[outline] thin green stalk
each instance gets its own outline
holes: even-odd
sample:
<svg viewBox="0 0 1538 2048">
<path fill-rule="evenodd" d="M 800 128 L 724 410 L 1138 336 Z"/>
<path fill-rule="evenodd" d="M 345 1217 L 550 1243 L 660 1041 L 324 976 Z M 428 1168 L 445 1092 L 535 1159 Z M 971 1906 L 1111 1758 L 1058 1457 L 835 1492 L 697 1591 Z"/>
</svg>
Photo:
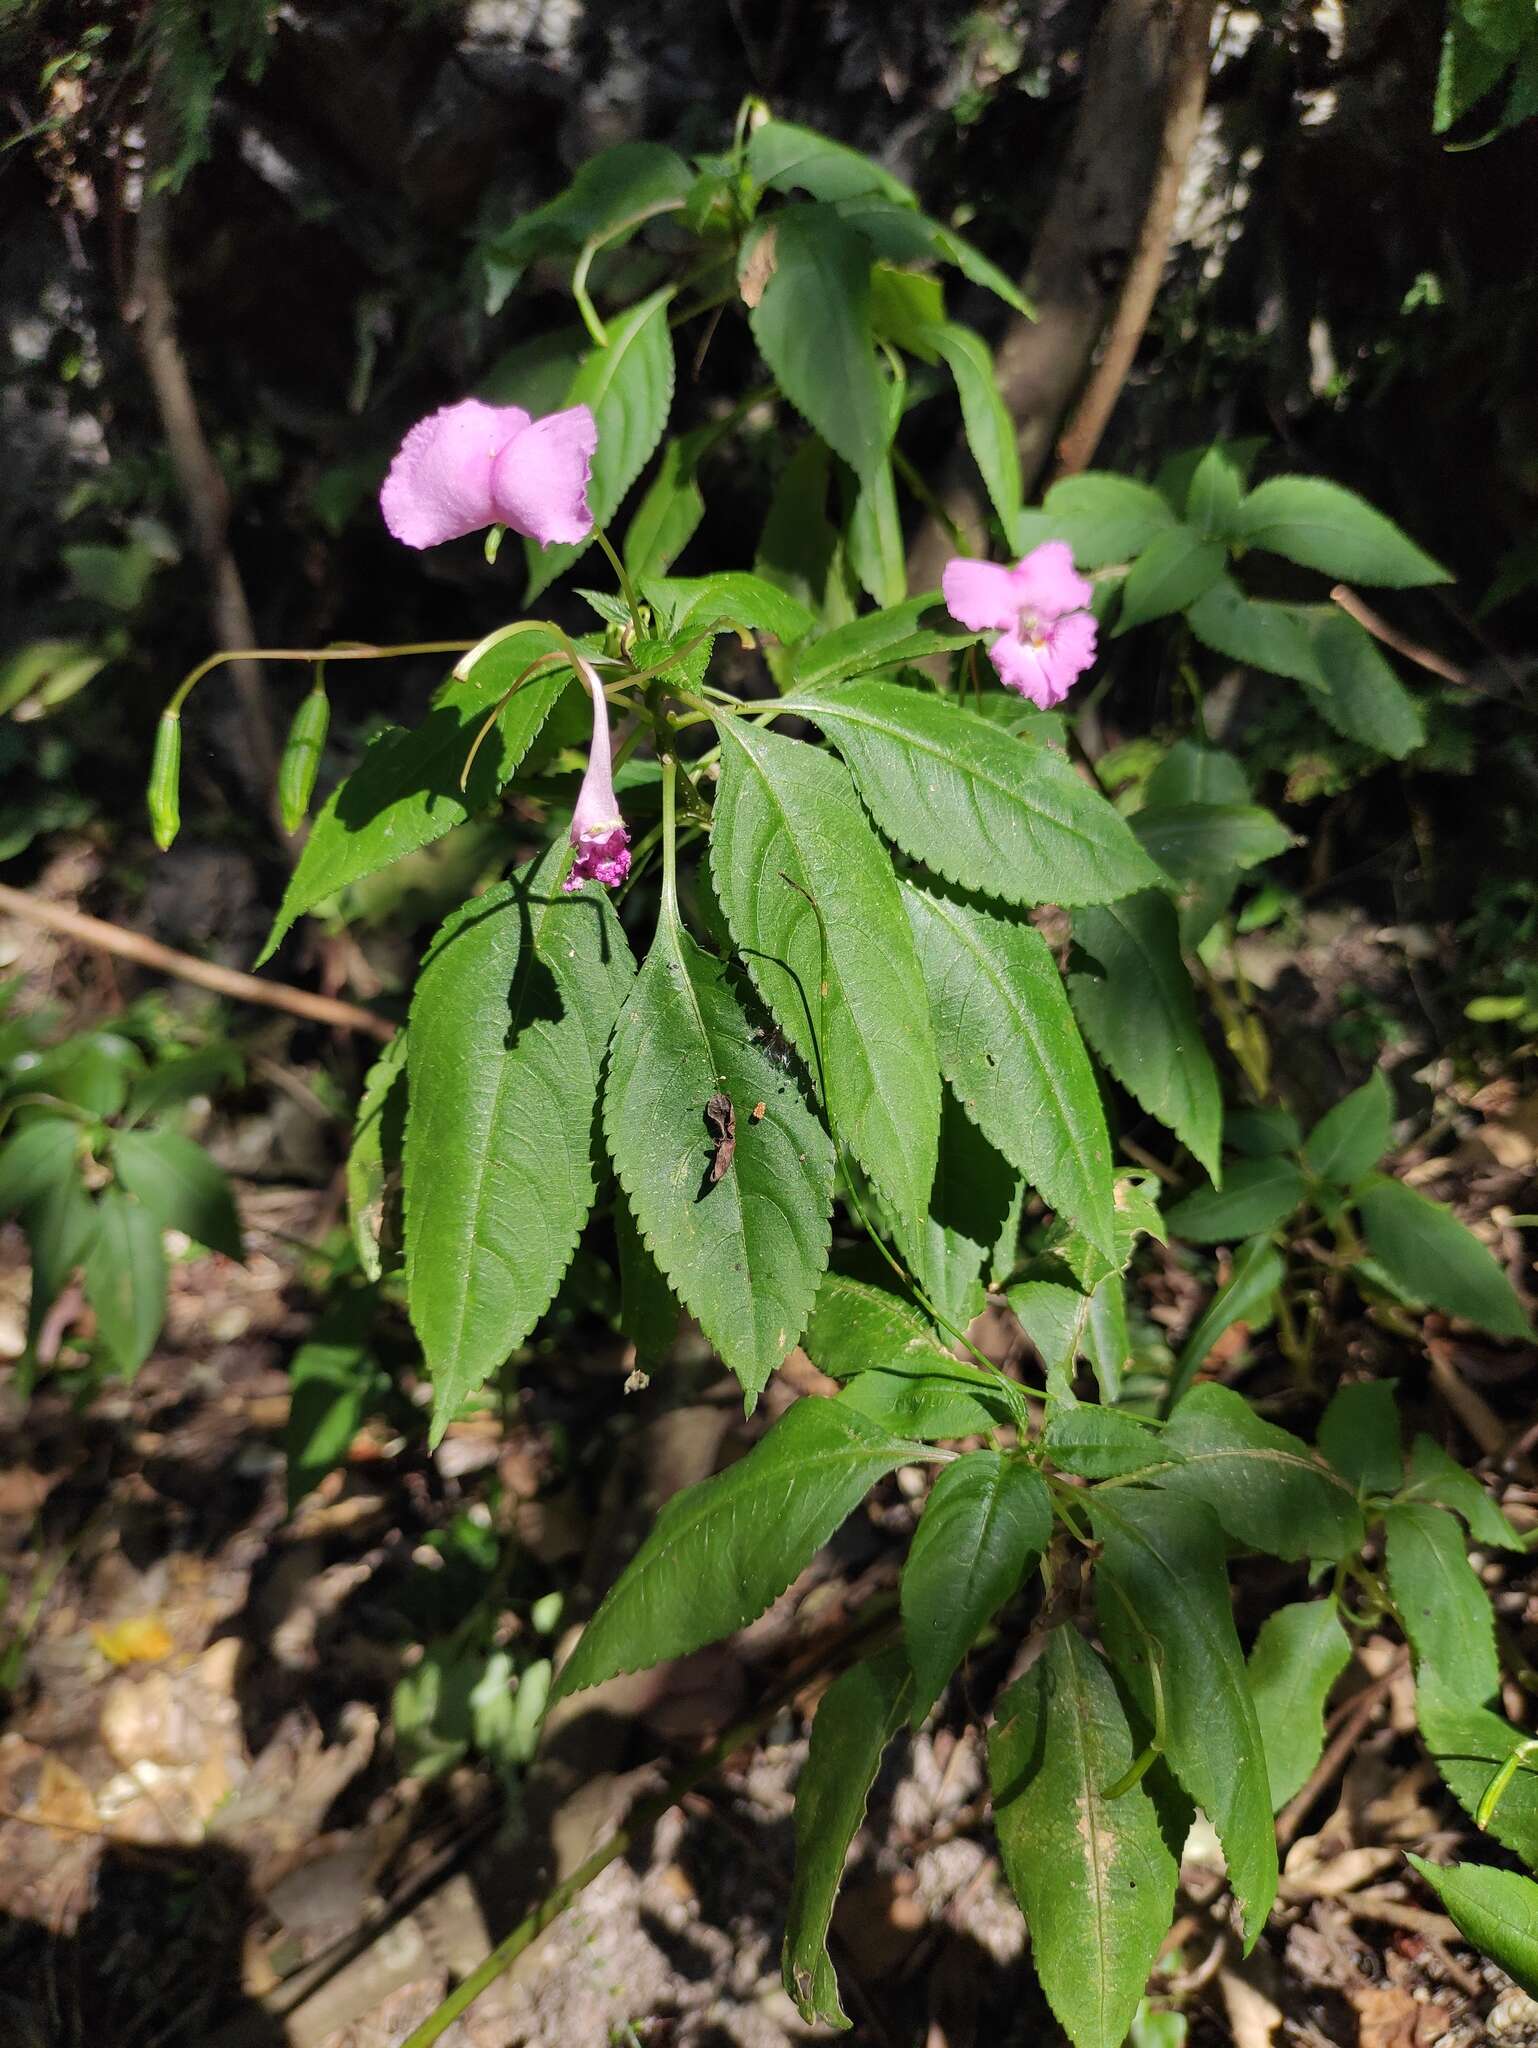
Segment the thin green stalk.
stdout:
<svg viewBox="0 0 1538 2048">
<path fill-rule="evenodd" d="M 348 643 L 320 648 L 251 648 L 219 651 L 207 658 L 190 672 L 177 687 L 165 708 L 170 715 L 178 715 L 190 692 L 200 680 L 218 666 L 235 661 L 304 661 L 373 660 L 425 654 L 455 653 L 462 654 L 472 650 L 479 644 L 457 640 L 398 644 L 388 646 Z"/>
<path fill-rule="evenodd" d="M 637 596 L 628 573 L 621 559 L 614 549 L 602 527 L 595 522 L 593 529 L 593 535 L 616 573 L 624 599 L 636 631 L 641 632 L 641 621 Z"/>
</svg>

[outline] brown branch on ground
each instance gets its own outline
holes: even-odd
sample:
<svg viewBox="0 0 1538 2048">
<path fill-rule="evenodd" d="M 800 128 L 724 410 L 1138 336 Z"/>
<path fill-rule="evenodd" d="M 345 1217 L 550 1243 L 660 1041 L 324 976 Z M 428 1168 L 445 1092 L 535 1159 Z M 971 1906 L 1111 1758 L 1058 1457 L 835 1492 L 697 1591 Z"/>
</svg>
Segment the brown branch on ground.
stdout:
<svg viewBox="0 0 1538 2048">
<path fill-rule="evenodd" d="M 0 884 L 0 910 L 97 949 L 234 999 L 276 1009 L 342 1030 L 357 1031 L 387 1042 L 397 1028 L 388 1018 L 350 1003 L 205 962 L 145 936 L 68 907 L 38 899 L 8 885 Z"/>
<path fill-rule="evenodd" d="M 135 337 L 156 402 L 178 491 L 186 504 L 196 551 L 207 572 L 212 630 L 219 647 L 252 648 L 257 638 L 244 586 L 229 543 L 230 493 L 204 431 L 178 335 L 170 277 L 171 201 L 163 177 L 172 158 L 171 118 L 163 83 L 163 58 L 153 59 L 145 115 L 140 204 L 128 296 L 121 312 Z M 241 728 L 240 759 L 235 763 L 244 785 L 276 818 L 276 747 L 262 670 L 254 660 L 232 664 Z"/>
<path fill-rule="evenodd" d="M 1165 81 L 1164 114 L 1158 165 L 1134 256 L 1101 358 L 1058 445 L 1058 474 L 1074 474 L 1089 466 L 1134 361 L 1164 274 L 1185 169 L 1200 125 L 1210 66 L 1209 47 L 1215 0 L 1183 0 L 1174 29 Z"/>
</svg>

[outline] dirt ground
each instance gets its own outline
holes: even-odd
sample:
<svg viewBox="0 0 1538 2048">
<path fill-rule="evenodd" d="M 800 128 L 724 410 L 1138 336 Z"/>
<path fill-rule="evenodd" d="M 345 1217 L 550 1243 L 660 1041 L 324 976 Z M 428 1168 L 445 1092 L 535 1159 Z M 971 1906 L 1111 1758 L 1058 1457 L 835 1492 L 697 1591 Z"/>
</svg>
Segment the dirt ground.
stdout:
<svg viewBox="0 0 1538 2048">
<path fill-rule="evenodd" d="M 74 1399 L 67 1377 L 47 1377 L 29 1402 L 0 1362 L 0 1808 L 0 2043 L 15 2048 L 393 2048 L 554 1882 L 580 1864 L 643 1796 L 788 1678 L 806 1675 L 767 1730 L 618 1859 L 444 2040 L 454 2048 L 765 2048 L 833 2036 L 803 2027 L 779 1984 L 778 1950 L 792 1868 L 792 1799 L 829 1644 L 892 1585 L 925 1482 L 900 1472 L 761 1621 L 725 1646 L 585 1697 L 554 1716 L 535 1763 L 512 1784 L 467 1761 L 427 1779 L 404 1771 L 390 1694 L 414 1654 L 396 1602 L 452 1518 L 477 1515 L 586 1600 L 606 1584 L 662 1496 L 709 1471 L 797 1391 L 780 1376 L 754 1425 L 697 1344 L 639 1395 L 621 1393 L 631 1361 L 598 1324 L 564 1327 L 535 1364 L 516 1405 L 454 1426 L 434 1455 L 378 1417 L 355 1435 L 344 1465 L 289 1514 L 283 1470 L 292 1355 L 314 1318 L 312 1247 L 337 1222 L 336 1179 L 319 1152 L 309 1180 L 239 1180 L 249 1258 L 178 1257 L 166 1332 L 137 1381 Z M 1195 2044 L 1416 2048 L 1538 2045 L 1538 2006 L 1467 1949 L 1404 1867 L 1405 1848 L 1445 1861 L 1473 1830 L 1418 1749 L 1402 1648 L 1386 1635 L 1366 1642 L 1311 1788 L 1284 1816 L 1283 1894 L 1263 1942 L 1243 1957 L 1210 1833 L 1194 1832 L 1155 2008 L 1185 2014 Z M 853 2040 L 880 2048 L 1020 2048 L 1061 2038 L 1030 1976 L 1025 1935 L 993 1849 L 972 1696 L 986 1703 L 1020 1645 L 1007 1628 L 981 1649 L 930 1726 L 888 1756 L 833 1931 Z M 1413 1426 L 1430 1428 L 1492 1482 L 1519 1527 L 1538 1525 L 1534 1359 L 1470 1341 L 1431 1319 L 1422 1345 L 1363 1320 L 1329 1367 L 1398 1376 Z M 1474 1091 L 1421 1068 L 1412 1029 L 1399 1078 L 1434 1102 L 1433 1140 L 1402 1169 L 1499 1239 L 1503 1217 L 1530 1204 L 1536 1104 L 1505 1080 Z M 1325 928 L 1278 967 L 1268 1000 L 1310 1046 L 1341 982 L 1410 988 L 1404 948 L 1350 924 Z M 1152 1247 L 1134 1281 L 1142 1326 L 1176 1343 L 1207 1293 L 1188 1261 Z M 1321 1391 L 1285 1384 L 1235 1336 L 1219 1359 L 1270 1412 L 1306 1428 Z M 0 1361 L 20 1355 L 26 1290 L 24 1245 L 13 1228 L 0 1235 Z M 1519 1559 L 1484 1562 L 1503 1622 L 1519 1634 L 1538 1625 L 1538 1570 Z M 1281 1597 L 1288 1567 L 1257 1564 L 1238 1581 L 1241 1632 Z M 53 1334 L 64 1366 L 79 1304 L 65 1300 Z M 614 1442 L 618 1452 L 561 1460 L 553 1446 Z M 1507 1711 L 1531 1724 L 1533 1703 L 1514 1689 Z"/>
</svg>

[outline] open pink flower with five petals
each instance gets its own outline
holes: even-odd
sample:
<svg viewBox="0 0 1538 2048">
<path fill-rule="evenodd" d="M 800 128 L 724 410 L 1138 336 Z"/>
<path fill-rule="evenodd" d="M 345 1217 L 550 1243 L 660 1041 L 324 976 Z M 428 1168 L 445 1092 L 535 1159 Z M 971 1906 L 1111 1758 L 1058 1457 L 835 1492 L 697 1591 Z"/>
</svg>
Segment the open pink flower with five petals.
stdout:
<svg viewBox="0 0 1538 2048">
<path fill-rule="evenodd" d="M 586 495 L 598 432 L 592 412 L 582 404 L 536 419 L 517 406 L 496 407 L 470 398 L 429 415 L 409 431 L 391 465 L 379 497 L 384 520 L 395 539 L 421 550 L 499 523 L 544 545 L 585 540 L 594 525 Z"/>
<path fill-rule="evenodd" d="M 1003 684 L 1045 709 L 1059 703 L 1095 657 L 1097 626 L 1089 607 L 1093 595 L 1091 585 L 1076 572 L 1068 542 L 1051 539 L 1038 545 L 1013 568 L 965 557 L 952 558 L 943 571 L 942 592 L 949 613 L 971 631 L 999 631 L 988 652 Z"/>
</svg>

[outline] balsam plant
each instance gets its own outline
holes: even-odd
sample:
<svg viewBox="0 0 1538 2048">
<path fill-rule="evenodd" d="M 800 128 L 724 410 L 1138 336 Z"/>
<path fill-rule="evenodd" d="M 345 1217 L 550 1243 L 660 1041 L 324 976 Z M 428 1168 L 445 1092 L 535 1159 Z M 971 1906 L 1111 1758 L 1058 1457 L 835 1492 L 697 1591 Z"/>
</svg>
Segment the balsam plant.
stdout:
<svg viewBox="0 0 1538 2048">
<path fill-rule="evenodd" d="M 147 1358 L 164 1322 L 167 1286 L 164 1231 L 176 1230 L 208 1249 L 240 1258 L 241 1230 L 227 1178 L 203 1149 L 176 1128 L 179 1107 L 240 1077 L 241 1061 L 226 1042 L 188 1051 L 141 1042 L 126 1029 L 98 1028 L 52 1043 L 40 1042 L 33 1020 L 17 1014 L 0 1020 L 0 1215 L 19 1218 L 32 1259 L 26 1362 L 30 1374 L 46 1317 L 77 1267 L 96 1323 L 95 1360 L 103 1370 L 131 1378 Z"/>
<path fill-rule="evenodd" d="M 1162 763 L 1130 820 L 1072 762 L 1063 704 L 1100 640 L 1182 613 L 1199 644 L 1298 684 L 1344 729 L 1395 758 L 1419 743 L 1420 712 L 1364 630 L 1338 608 L 1252 599 L 1231 572 L 1258 549 L 1334 578 L 1412 586 L 1444 573 L 1382 514 L 1317 478 L 1248 479 L 1256 448 L 1219 445 L 1145 483 L 1088 473 L 1023 507 L 1014 438 L 981 336 L 947 316 L 937 265 L 1020 304 L 1006 278 L 865 158 L 749 106 L 727 153 L 695 164 L 650 143 L 596 157 L 561 197 L 481 245 L 492 305 L 536 262 L 566 259 L 585 336 L 521 343 L 484 389 L 412 428 L 383 487 L 384 518 L 408 547 L 522 535 L 526 610 L 596 544 L 615 572 L 586 634 L 532 614 L 469 636 L 423 722 L 379 736 L 316 816 L 266 948 L 364 878 L 519 792 L 535 850 L 506 879 L 451 913 L 426 950 L 406 1023 L 367 1079 L 348 1175 L 354 1233 L 366 1274 L 401 1282 L 434 1389 L 435 1434 L 527 1343 L 589 1228 L 615 1245 L 626 1327 L 643 1370 L 664 1360 L 683 1305 L 741 1383 L 748 1409 L 798 1342 L 841 1391 L 796 1402 L 737 1466 L 672 1500 L 555 1679 L 554 1697 L 698 1648 L 760 1615 L 882 1478 L 905 1465 L 935 1470 L 890 1627 L 821 1702 L 802 1788 L 784 1978 L 804 2015 L 844 2023 L 825 1938 L 844 1859 L 885 1745 L 927 1716 L 982 1633 L 1030 1625 L 1034 1662 L 995 1705 L 991 1757 L 1000 1840 L 1048 1997 L 1077 2044 L 1121 2041 L 1171 1918 L 1182 1837 L 1198 1804 L 1218 1830 L 1246 1940 L 1259 1936 L 1277 1885 L 1272 1813 L 1309 1772 L 1352 1627 L 1397 1618 L 1434 1700 L 1499 1758 L 1495 1635 L 1456 1517 L 1483 1543 L 1519 1541 L 1476 1484 L 1424 1439 L 1403 1470 L 1386 1388 L 1343 1390 L 1314 1450 L 1194 1373 L 1227 1322 L 1261 1320 L 1285 1278 L 1271 1235 L 1307 1199 L 1363 1284 L 1431 1300 L 1513 1337 L 1528 1326 L 1499 1268 L 1447 1215 L 1372 1171 L 1388 1140 L 1379 1083 L 1301 1140 L 1274 1110 L 1229 1123 L 1186 962 L 1247 869 L 1290 843 L 1228 755 L 1188 743 Z M 907 593 L 898 481 L 928 504 L 900 432 L 943 364 L 992 505 L 994 562 L 956 557 L 939 592 Z M 1184 1220 L 1191 1236 L 1244 1243 L 1157 1416 L 1129 1406 L 1125 1272 L 1139 1237 Z M 708 466 L 767 413 L 789 438 L 753 566 L 669 574 L 704 522 Z M 674 426 L 676 331 L 729 313 L 746 319 L 766 377 L 720 418 Z M 1213 1183 L 1162 1218 L 1147 1175 L 1115 1172 L 1102 1076 L 1169 1128 Z M 1271 1617 L 1247 1664 L 1229 1607 L 1228 1554 L 1249 1548 L 1308 1566 L 1317 1596 Z M 992 1288 L 1006 1293 L 1042 1360 L 1043 1387 L 1022 1387 L 967 1338 Z M 174 728 L 193 677 L 164 722 L 152 811 L 163 844 L 175 832 Z M 319 716 L 311 693 L 286 786 L 305 794 Z M 1044 905 L 1072 913 L 1067 974 L 1032 913 Z M 603 531 L 657 455 L 618 548 Z M 317 651 L 331 665 L 411 651 L 352 646 Z"/>
</svg>

